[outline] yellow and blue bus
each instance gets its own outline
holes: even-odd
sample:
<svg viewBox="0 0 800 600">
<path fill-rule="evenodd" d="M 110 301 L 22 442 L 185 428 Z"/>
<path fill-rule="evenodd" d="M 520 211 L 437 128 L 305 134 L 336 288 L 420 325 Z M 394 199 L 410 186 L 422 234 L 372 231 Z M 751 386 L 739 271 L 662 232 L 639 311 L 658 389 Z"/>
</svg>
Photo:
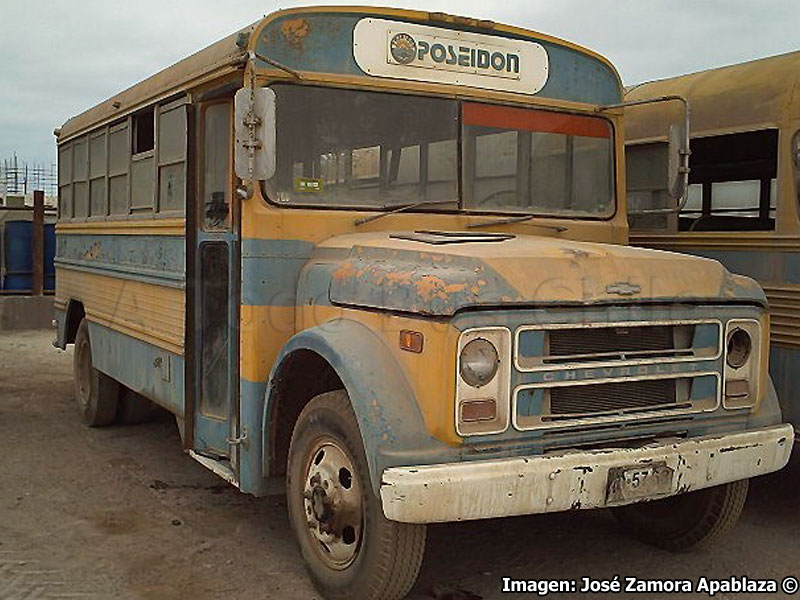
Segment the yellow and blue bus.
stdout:
<svg viewBox="0 0 800 600">
<path fill-rule="evenodd" d="M 426 524 L 610 506 L 627 529 L 650 542 L 674 550 L 712 541 L 732 525 L 742 510 L 749 478 L 779 469 L 788 461 L 794 432 L 783 421 L 767 371 L 768 323 L 764 293 L 754 281 L 728 272 L 714 260 L 627 247 L 622 83 L 609 61 L 572 43 L 515 27 L 444 14 L 373 8 L 327 7 L 279 11 L 65 122 L 58 135 L 60 212 L 57 230 L 57 346 L 74 344 L 76 401 L 90 427 L 138 419 L 152 402 L 175 413 L 186 452 L 245 493 L 265 495 L 276 481 L 285 486 L 290 521 L 312 578 L 326 598 L 397 599 L 409 592 L 421 564 Z"/>
<path fill-rule="evenodd" d="M 645 157 L 663 143 L 660 129 L 670 117 L 658 106 L 631 109 L 628 116 L 628 195 L 631 211 L 631 242 L 638 245 L 691 253 L 718 260 L 730 270 L 756 279 L 763 287 L 770 305 L 770 371 L 783 407 L 784 416 L 800 430 L 800 405 L 794 396 L 800 382 L 800 261 L 800 95 L 800 51 L 631 87 L 626 97 L 631 100 L 654 98 L 666 94 L 680 94 L 688 100 L 692 110 L 691 129 L 690 186 L 682 206 L 663 212 L 670 203 L 656 178 L 646 174 L 650 165 Z"/>
</svg>

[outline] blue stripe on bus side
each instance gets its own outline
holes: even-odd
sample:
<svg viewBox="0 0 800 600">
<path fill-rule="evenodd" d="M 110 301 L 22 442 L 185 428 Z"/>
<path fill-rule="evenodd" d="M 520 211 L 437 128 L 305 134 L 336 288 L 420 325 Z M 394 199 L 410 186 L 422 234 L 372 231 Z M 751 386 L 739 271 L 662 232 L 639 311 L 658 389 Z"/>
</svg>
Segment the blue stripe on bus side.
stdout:
<svg viewBox="0 0 800 600">
<path fill-rule="evenodd" d="M 179 416 L 184 414 L 184 373 L 185 365 L 183 357 L 90 321 L 89 328 L 93 365 L 99 370 Z"/>
<path fill-rule="evenodd" d="M 179 287 L 185 278 L 185 238 L 181 236 L 143 235 L 101 235 L 60 233 L 57 240 L 56 263 L 74 268 L 127 278 L 139 278 L 154 283 Z"/>
<path fill-rule="evenodd" d="M 243 305 L 262 306 L 266 305 L 281 306 L 295 306 L 297 285 L 301 271 L 308 261 L 315 246 L 313 243 L 300 240 L 274 240 L 247 238 L 242 240 L 242 278 L 241 289 Z"/>
<path fill-rule="evenodd" d="M 262 469 L 262 446 L 263 406 L 267 386 L 266 382 L 255 382 L 240 378 L 240 424 L 247 429 L 248 443 L 240 445 L 239 478 L 239 485 L 240 491 L 258 496 L 264 495 L 266 491 L 266 479 Z"/>
<path fill-rule="evenodd" d="M 713 250 L 701 248 L 681 247 L 674 250 L 717 260 L 732 272 L 748 276 L 757 280 L 761 283 L 786 284 L 800 284 L 800 255 L 795 250 L 790 251 L 734 250 Z"/>
</svg>

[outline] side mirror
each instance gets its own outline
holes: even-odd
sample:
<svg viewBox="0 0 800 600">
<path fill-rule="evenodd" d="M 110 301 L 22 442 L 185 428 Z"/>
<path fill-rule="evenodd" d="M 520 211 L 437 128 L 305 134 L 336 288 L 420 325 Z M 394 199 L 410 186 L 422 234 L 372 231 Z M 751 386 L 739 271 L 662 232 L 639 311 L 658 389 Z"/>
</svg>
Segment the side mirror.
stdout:
<svg viewBox="0 0 800 600">
<path fill-rule="evenodd" d="M 684 125 L 671 124 L 669 128 L 668 137 L 667 178 L 668 183 L 667 190 L 670 197 L 679 202 L 684 198 L 688 190 L 689 162 L 690 151 L 689 146 L 689 139 Z"/>
<path fill-rule="evenodd" d="M 235 95 L 234 117 L 235 143 L 234 164 L 236 176 L 245 181 L 270 179 L 274 175 L 276 166 L 275 150 L 276 144 L 276 93 L 270 88 L 241 88 Z"/>
<path fill-rule="evenodd" d="M 628 215 L 665 214 L 675 214 L 683 210 L 688 200 L 690 141 L 690 109 L 688 101 L 680 95 L 666 95 L 660 97 L 629 101 L 598 108 L 598 112 L 615 108 L 637 107 L 659 103 L 677 101 L 682 105 L 683 117 L 679 123 L 670 123 L 665 141 L 647 141 L 640 143 L 626 143 L 625 147 L 627 179 L 626 183 L 629 205 Z M 656 125 L 663 116 L 663 112 L 640 120 L 639 131 L 634 132 L 634 137 L 646 131 L 642 138 L 660 137 L 658 131 L 661 127 Z M 675 206 L 664 207 L 664 200 L 675 201 Z M 648 208 L 630 208 L 636 204 L 643 205 Z"/>
</svg>

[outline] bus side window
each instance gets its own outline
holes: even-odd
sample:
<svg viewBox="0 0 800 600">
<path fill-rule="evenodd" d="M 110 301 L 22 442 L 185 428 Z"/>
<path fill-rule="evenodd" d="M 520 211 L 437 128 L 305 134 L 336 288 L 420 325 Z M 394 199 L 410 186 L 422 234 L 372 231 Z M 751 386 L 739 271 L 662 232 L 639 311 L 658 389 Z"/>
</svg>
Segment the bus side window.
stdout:
<svg viewBox="0 0 800 600">
<path fill-rule="evenodd" d="M 203 112 L 203 216 L 204 229 L 209 230 L 226 229 L 230 223 L 230 172 L 232 127 L 231 122 L 231 105 L 228 101 L 208 105 Z"/>
<path fill-rule="evenodd" d="M 187 133 L 187 115 L 185 98 L 174 103 L 159 107 L 158 114 L 157 143 L 158 187 L 158 212 L 180 214 L 185 210 L 186 187 L 186 155 Z"/>
<path fill-rule="evenodd" d="M 73 202 L 74 218 L 86 219 L 89 215 L 89 202 L 88 169 L 89 158 L 88 151 L 88 136 L 84 135 L 73 142 Z"/>
<path fill-rule="evenodd" d="M 69 142 L 59 147 L 58 156 L 59 210 L 58 217 L 62 220 L 67 220 L 73 218 L 72 189 L 72 159 L 73 155 L 72 148 L 72 143 Z"/>
<path fill-rule="evenodd" d="M 798 205 L 800 208 L 800 129 L 793 136 L 791 149 L 792 155 L 792 161 L 795 177 L 794 179 L 795 183 L 795 192 Z"/>
<path fill-rule="evenodd" d="M 689 196 L 676 222 L 673 214 L 636 214 L 636 210 L 668 207 L 670 200 L 665 190 L 649 181 L 649 174 L 657 171 L 652 165 L 660 159 L 660 153 L 667 145 L 658 143 L 629 146 L 626 150 L 628 178 L 628 196 L 631 228 L 691 231 L 766 231 L 775 230 L 778 129 L 768 129 L 759 131 L 694 138 L 691 143 Z"/>
<path fill-rule="evenodd" d="M 677 214 L 668 212 L 647 214 L 639 211 L 664 210 L 675 206 L 675 202 L 668 193 L 666 177 L 669 146 L 663 142 L 625 145 L 627 199 L 630 228 L 638 230 L 677 231 Z M 690 191 L 690 198 L 687 202 L 686 209 L 693 205 Z"/>
<path fill-rule="evenodd" d="M 778 129 L 767 129 L 758 131 L 697 138 L 691 141 L 690 174 L 690 183 L 701 186 L 702 198 L 699 209 L 687 207 L 680 216 L 679 226 L 681 230 L 694 231 L 762 231 L 775 229 Z"/>
</svg>

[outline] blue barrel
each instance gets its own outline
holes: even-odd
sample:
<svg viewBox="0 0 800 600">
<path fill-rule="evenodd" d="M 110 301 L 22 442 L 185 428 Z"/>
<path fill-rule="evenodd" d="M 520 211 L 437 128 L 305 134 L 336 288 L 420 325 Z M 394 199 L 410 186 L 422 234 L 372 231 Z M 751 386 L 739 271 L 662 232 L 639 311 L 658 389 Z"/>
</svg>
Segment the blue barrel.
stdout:
<svg viewBox="0 0 800 600">
<path fill-rule="evenodd" d="M 44 224 L 44 279 L 43 286 L 45 292 L 54 292 L 55 288 L 55 273 L 54 260 L 56 248 L 55 224 Z"/>
<path fill-rule="evenodd" d="M 5 226 L 4 244 L 5 266 L 5 274 L 3 284 L 3 289 L 12 292 L 30 292 L 32 288 L 32 243 L 33 227 L 31 221 L 6 221 Z"/>
</svg>

